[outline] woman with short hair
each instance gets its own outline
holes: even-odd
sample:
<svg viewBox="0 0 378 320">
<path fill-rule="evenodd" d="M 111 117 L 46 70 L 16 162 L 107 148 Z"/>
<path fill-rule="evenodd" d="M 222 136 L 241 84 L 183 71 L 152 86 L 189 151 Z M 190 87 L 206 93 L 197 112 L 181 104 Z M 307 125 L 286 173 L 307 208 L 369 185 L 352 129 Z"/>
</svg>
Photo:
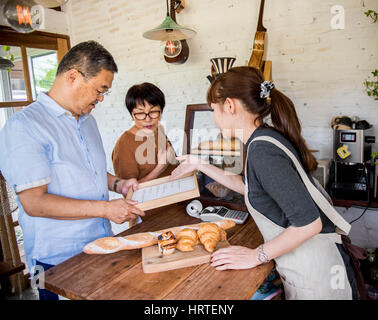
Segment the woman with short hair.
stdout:
<svg viewBox="0 0 378 320">
<path fill-rule="evenodd" d="M 131 87 L 126 94 L 125 103 L 128 110 L 131 116 L 134 121 L 134 125 L 120 136 L 116 143 L 112 153 L 112 158 L 115 174 L 122 179 L 128 179 L 125 177 L 136 178 L 139 182 L 143 182 L 170 175 L 170 174 L 176 166 L 175 152 L 171 144 L 165 134 L 164 129 L 160 124 L 161 117 L 165 106 L 165 98 L 163 92 L 154 84 L 145 82 Z"/>
</svg>

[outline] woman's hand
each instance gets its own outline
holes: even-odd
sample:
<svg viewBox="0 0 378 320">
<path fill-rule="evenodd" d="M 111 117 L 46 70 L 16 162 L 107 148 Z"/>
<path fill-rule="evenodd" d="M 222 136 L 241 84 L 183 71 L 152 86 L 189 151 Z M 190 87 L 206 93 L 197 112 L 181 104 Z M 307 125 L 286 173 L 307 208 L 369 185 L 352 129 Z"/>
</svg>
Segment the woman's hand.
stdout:
<svg viewBox="0 0 378 320">
<path fill-rule="evenodd" d="M 231 246 L 229 247 L 220 249 L 215 252 L 211 255 L 211 266 L 216 267 L 216 270 L 239 269 L 248 269 L 253 268 L 260 264 L 257 258 L 258 256 L 257 249 L 251 249 L 246 247 L 238 246 Z"/>
<path fill-rule="evenodd" d="M 132 187 L 133 191 L 136 191 L 138 188 L 138 181 L 134 178 L 130 178 L 132 179 L 124 180 L 125 179 L 120 180 L 118 184 L 117 185 L 117 190 L 115 190 L 115 191 L 124 195 L 127 195 L 128 192 L 130 187 Z"/>
<path fill-rule="evenodd" d="M 208 162 L 197 156 L 188 154 L 190 155 L 185 155 L 177 157 L 175 158 L 182 163 L 175 169 L 172 171 L 170 180 L 171 179 L 172 180 L 179 178 L 188 174 L 194 171 L 195 170 L 199 170 L 200 166 L 203 165 L 209 164 Z"/>
</svg>

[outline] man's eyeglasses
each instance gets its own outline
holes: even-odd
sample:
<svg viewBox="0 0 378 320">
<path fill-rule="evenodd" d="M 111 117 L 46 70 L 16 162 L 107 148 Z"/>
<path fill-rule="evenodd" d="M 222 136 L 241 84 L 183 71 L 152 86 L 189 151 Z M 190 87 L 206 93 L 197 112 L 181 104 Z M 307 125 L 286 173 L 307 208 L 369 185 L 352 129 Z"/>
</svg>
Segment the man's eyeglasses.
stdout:
<svg viewBox="0 0 378 320">
<path fill-rule="evenodd" d="M 133 113 L 134 117 L 138 120 L 145 120 L 148 115 L 150 118 L 151 119 L 156 119 L 160 117 L 161 111 L 160 110 L 158 111 L 151 111 L 148 113 L 140 112 L 142 113 Z"/>
<path fill-rule="evenodd" d="M 103 92 L 99 91 L 91 81 L 87 77 L 84 73 L 79 70 L 77 70 L 83 77 L 87 82 L 89 82 L 96 91 L 97 95 L 97 97 L 103 97 L 111 93 L 110 89 Z"/>
</svg>

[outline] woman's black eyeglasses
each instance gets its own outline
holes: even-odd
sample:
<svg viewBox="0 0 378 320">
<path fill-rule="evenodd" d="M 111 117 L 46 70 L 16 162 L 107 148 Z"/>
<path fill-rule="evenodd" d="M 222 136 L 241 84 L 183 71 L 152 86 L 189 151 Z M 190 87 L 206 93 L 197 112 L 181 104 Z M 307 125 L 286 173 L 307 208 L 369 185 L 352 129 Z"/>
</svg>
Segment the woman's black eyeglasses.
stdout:
<svg viewBox="0 0 378 320">
<path fill-rule="evenodd" d="M 158 111 L 151 111 L 148 113 L 140 112 L 142 113 L 133 113 L 134 117 L 138 120 L 145 120 L 148 115 L 150 118 L 151 119 L 156 119 L 160 117 L 161 111 L 160 110 Z"/>
</svg>

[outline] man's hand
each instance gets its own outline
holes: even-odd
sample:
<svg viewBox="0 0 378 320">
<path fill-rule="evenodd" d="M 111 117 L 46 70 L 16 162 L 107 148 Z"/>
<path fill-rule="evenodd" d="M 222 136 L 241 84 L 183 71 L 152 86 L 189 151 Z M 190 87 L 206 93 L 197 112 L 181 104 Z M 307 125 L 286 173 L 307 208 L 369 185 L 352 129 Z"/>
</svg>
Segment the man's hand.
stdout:
<svg viewBox="0 0 378 320">
<path fill-rule="evenodd" d="M 129 200 L 123 199 L 116 199 L 108 202 L 107 210 L 104 217 L 118 224 L 120 224 L 130 220 L 135 219 L 139 216 L 145 216 L 145 212 L 135 207 L 136 201 Z"/>
<path fill-rule="evenodd" d="M 117 186 L 117 190 L 114 190 L 117 192 L 122 194 L 126 196 L 128 192 L 130 187 L 132 187 L 133 191 L 136 191 L 138 188 L 138 183 L 136 179 L 134 178 L 130 178 L 132 179 L 125 180 L 123 179 L 118 182 Z"/>
</svg>

